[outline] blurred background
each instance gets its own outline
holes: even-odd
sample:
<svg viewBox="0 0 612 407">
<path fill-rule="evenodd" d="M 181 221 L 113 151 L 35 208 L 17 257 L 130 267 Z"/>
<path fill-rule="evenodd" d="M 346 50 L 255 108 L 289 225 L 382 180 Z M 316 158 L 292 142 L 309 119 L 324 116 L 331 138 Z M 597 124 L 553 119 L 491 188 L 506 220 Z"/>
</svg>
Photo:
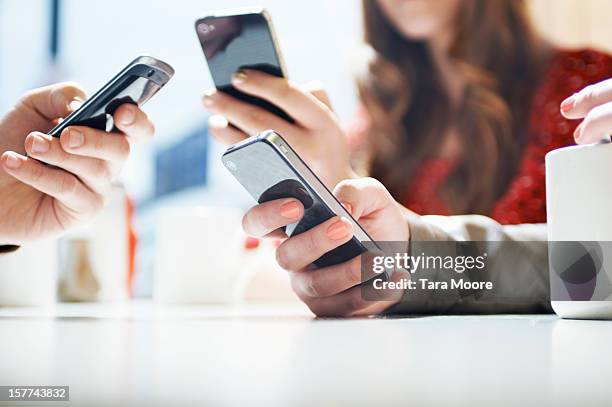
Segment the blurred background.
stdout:
<svg viewBox="0 0 612 407">
<path fill-rule="evenodd" d="M 222 167 L 219 158 L 224 148 L 208 138 L 206 126 L 207 116 L 201 107 L 201 93 L 213 85 L 193 28 L 195 19 L 211 9 L 259 5 L 266 7 L 272 16 L 290 77 L 298 83 L 315 79 L 323 82 L 342 121 L 348 122 L 356 108 L 356 96 L 352 76 L 358 64 L 355 54 L 362 38 L 359 1 L 351 0 L 312 0 L 297 9 L 296 2 L 277 0 L 261 0 L 257 3 L 241 0 L 122 0 L 89 1 L 67 0 L 0 0 L 0 114 L 4 113 L 28 89 L 63 80 L 73 80 L 81 84 L 89 93 L 93 92 L 137 55 L 149 54 L 171 63 L 176 71 L 175 79 L 144 108 L 156 124 L 157 133 L 153 143 L 136 146 L 123 174 L 122 181 L 136 208 L 134 223 L 138 236 L 134 292 L 135 296 L 149 296 L 152 290 L 155 226 L 161 208 L 202 205 L 244 208 L 251 204 L 250 198 Z M 530 9 L 537 28 L 556 43 L 567 46 L 589 46 L 612 51 L 612 25 L 607 21 L 612 12 L 612 2 L 605 0 L 529 0 Z"/>
</svg>

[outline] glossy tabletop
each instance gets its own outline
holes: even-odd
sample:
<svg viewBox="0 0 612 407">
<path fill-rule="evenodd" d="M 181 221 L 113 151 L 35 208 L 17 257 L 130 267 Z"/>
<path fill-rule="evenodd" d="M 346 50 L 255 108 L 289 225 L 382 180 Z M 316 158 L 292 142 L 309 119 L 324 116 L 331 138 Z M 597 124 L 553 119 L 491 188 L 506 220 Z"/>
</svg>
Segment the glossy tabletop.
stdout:
<svg viewBox="0 0 612 407">
<path fill-rule="evenodd" d="M 302 304 L 258 304 L 234 306 L 162 306 L 149 302 L 138 301 L 119 305 L 89 304 L 64 304 L 49 308 L 0 308 L 0 385 L 70 385 L 70 406 L 100 405 L 145 406 L 214 405 L 310 406 L 315 405 L 463 405 L 467 406 L 512 405 L 612 405 L 612 322 L 561 320 L 554 316 L 441 316 L 406 318 L 315 319 Z"/>
</svg>

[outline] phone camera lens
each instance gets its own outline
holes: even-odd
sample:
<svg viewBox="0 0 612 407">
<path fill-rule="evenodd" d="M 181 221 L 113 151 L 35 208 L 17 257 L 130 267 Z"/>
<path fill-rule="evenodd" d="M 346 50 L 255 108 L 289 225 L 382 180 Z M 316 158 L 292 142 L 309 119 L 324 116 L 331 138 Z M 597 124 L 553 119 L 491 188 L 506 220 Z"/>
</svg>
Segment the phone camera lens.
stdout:
<svg viewBox="0 0 612 407">
<path fill-rule="evenodd" d="M 200 27 L 201 32 L 204 34 L 208 34 L 215 30 L 215 26 L 211 24 L 212 25 L 206 24 L 202 24 Z"/>
<path fill-rule="evenodd" d="M 155 70 L 149 70 L 147 73 L 147 77 L 149 77 L 149 78 L 153 76 L 155 72 L 153 71 Z"/>
</svg>

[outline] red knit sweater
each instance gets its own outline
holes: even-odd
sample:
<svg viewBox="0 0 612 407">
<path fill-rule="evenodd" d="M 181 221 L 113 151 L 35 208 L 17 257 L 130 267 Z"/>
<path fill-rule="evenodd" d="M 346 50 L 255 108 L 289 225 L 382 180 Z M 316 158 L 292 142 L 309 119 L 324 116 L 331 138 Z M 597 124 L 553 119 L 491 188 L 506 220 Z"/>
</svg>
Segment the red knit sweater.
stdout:
<svg viewBox="0 0 612 407">
<path fill-rule="evenodd" d="M 535 223 L 546 222 L 545 171 L 545 154 L 557 148 L 574 144 L 573 133 L 579 121 L 568 121 L 561 116 L 559 106 L 564 99 L 588 85 L 612 77 L 612 56 L 592 50 L 569 51 L 563 50 L 557 52 L 550 62 L 542 82 L 535 91 L 528 120 L 528 138 L 522 156 L 520 165 L 506 192 L 497 200 L 488 216 L 503 224 Z M 397 198 L 403 205 L 419 214 L 454 215 L 439 194 L 439 190 L 456 165 L 456 161 L 439 159 L 422 163 L 411 180 L 407 180 L 406 192 Z M 367 118 L 361 117 L 354 128 L 357 132 L 349 133 L 349 137 L 358 135 L 367 123 Z M 356 143 L 354 137 L 351 142 Z"/>
</svg>

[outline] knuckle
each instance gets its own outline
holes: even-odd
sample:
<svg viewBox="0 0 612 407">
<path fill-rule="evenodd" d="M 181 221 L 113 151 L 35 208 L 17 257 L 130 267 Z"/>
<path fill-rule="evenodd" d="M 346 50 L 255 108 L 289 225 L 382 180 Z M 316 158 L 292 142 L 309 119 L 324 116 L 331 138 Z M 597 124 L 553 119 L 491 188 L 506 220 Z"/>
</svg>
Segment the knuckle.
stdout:
<svg viewBox="0 0 612 407">
<path fill-rule="evenodd" d="M 366 306 L 365 301 L 361 295 L 361 290 L 355 290 L 347 297 L 346 305 L 345 316 L 349 316 L 362 309 Z"/>
<path fill-rule="evenodd" d="M 122 160 L 126 160 L 129 156 L 131 152 L 131 146 L 128 140 L 124 137 L 120 137 L 120 141 L 121 140 L 118 144 L 118 149 L 119 155 Z"/>
<path fill-rule="evenodd" d="M 76 96 L 80 96 L 84 94 L 83 90 L 74 82 L 70 81 L 59 84 L 51 91 L 50 96 L 52 102 L 58 107 L 64 104 Z"/>
<path fill-rule="evenodd" d="M 19 100 L 19 104 L 25 104 L 27 105 L 29 101 L 33 98 L 36 93 L 36 91 L 34 90 L 29 90 L 23 94 Z"/>
<path fill-rule="evenodd" d="M 291 263 L 287 255 L 286 248 L 283 244 L 276 249 L 276 251 L 275 255 L 277 263 L 282 269 L 287 270 L 291 270 Z"/>
<path fill-rule="evenodd" d="M 361 263 L 359 259 L 361 258 L 357 257 L 346 263 L 342 264 L 343 270 L 343 274 L 345 281 L 353 283 L 361 282 Z"/>
<path fill-rule="evenodd" d="M 78 184 L 77 178 L 71 175 L 65 175 L 59 180 L 58 191 L 61 195 L 66 196 L 70 196 L 75 195 Z"/>
<path fill-rule="evenodd" d="M 44 169 L 40 166 L 32 166 L 29 171 L 29 178 L 34 182 L 40 182 L 44 176 Z"/>
<path fill-rule="evenodd" d="M 148 122 L 147 129 L 147 137 L 152 137 L 154 136 L 156 132 L 156 128 L 154 123 L 147 119 L 147 124 Z"/>
<path fill-rule="evenodd" d="M 280 78 L 277 83 L 276 90 L 279 97 L 283 98 L 287 98 L 292 93 L 293 89 L 293 88 L 292 84 L 288 81 L 284 79 Z"/>
<path fill-rule="evenodd" d="M 100 152 L 104 150 L 106 146 L 106 138 L 103 134 L 103 136 L 93 137 L 88 137 L 88 133 L 84 131 L 85 144 L 87 144 L 88 139 L 89 141 L 92 149 L 97 152 Z"/>
<path fill-rule="evenodd" d="M 261 122 L 261 118 L 258 111 L 254 109 L 249 107 L 249 108 L 245 109 L 244 115 L 245 121 L 251 125 L 251 126 L 256 128 L 259 129 L 263 129 L 264 126 L 263 126 Z"/>
<path fill-rule="evenodd" d="M 356 180 L 344 180 L 339 182 L 336 186 L 334 190 L 334 195 L 340 198 L 347 198 L 353 196 L 358 192 L 359 188 L 357 184 Z"/>
<path fill-rule="evenodd" d="M 325 295 L 324 286 L 321 285 L 320 281 L 317 277 L 317 273 L 310 272 L 306 272 L 304 275 L 304 283 L 307 294 L 311 297 L 321 297 Z"/>
<path fill-rule="evenodd" d="M 109 166 L 107 162 L 102 160 L 98 160 L 96 164 L 95 163 L 94 175 L 96 178 L 108 181 L 110 181 L 112 177 L 112 174 Z"/>
<path fill-rule="evenodd" d="M 596 97 L 597 88 L 593 85 L 587 85 L 581 92 L 580 98 L 582 102 L 586 104 L 590 104 Z"/>
<path fill-rule="evenodd" d="M 303 248 L 302 253 L 314 253 L 316 254 L 322 252 L 320 241 L 323 240 L 319 238 L 316 233 L 313 233 L 313 231 L 309 231 L 302 234 L 303 238 Z"/>
<path fill-rule="evenodd" d="M 271 232 L 277 228 L 277 226 L 273 219 L 269 216 L 257 216 L 257 221 L 259 225 L 261 230 L 265 233 Z"/>
</svg>

